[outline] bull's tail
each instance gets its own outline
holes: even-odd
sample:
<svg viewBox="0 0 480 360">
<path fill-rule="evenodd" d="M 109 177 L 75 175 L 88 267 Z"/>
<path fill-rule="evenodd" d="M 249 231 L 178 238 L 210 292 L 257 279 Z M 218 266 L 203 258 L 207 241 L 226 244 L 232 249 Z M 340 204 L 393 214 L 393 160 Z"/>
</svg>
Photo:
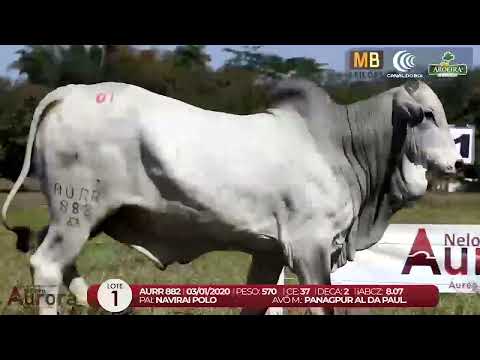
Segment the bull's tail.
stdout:
<svg viewBox="0 0 480 360">
<path fill-rule="evenodd" d="M 7 212 L 10 204 L 25 180 L 30 170 L 33 148 L 38 128 L 41 121 L 51 108 L 61 101 L 65 94 L 65 88 L 58 88 L 58 89 L 50 93 L 43 98 L 35 110 L 31 124 L 28 138 L 23 166 L 20 174 L 18 178 L 9 193 L 3 205 L 2 209 L 1 220 L 4 227 L 17 234 L 17 249 L 28 253 L 31 234 L 31 229 L 27 227 L 10 227 L 7 222 Z"/>
</svg>

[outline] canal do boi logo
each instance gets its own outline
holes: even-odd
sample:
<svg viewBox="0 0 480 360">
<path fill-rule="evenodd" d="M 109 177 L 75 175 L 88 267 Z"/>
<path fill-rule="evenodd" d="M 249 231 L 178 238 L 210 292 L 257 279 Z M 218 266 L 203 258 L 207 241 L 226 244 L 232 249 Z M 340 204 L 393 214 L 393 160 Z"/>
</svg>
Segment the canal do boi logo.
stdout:
<svg viewBox="0 0 480 360">
<path fill-rule="evenodd" d="M 463 236 L 456 236 L 456 234 L 446 234 L 444 236 L 444 263 L 442 267 L 445 273 L 451 275 L 468 275 L 468 257 L 469 251 L 474 250 L 475 262 L 475 275 L 480 275 L 480 237 L 476 236 L 471 236 L 470 232 Z M 425 228 L 420 228 L 417 234 L 405 263 L 401 274 L 410 274 L 413 267 L 429 267 L 434 275 L 443 275 L 438 261 L 434 253 Z M 452 251 L 461 251 L 461 258 L 460 265 L 453 265 L 452 256 Z"/>
</svg>

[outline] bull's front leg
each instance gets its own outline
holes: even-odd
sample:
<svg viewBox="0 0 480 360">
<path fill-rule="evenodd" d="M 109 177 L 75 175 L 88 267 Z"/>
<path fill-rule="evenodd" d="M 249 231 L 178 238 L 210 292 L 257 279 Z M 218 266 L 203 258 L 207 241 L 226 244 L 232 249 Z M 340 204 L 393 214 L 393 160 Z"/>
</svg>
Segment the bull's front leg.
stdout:
<svg viewBox="0 0 480 360">
<path fill-rule="evenodd" d="M 262 254 L 256 254 L 252 257 L 252 261 L 247 278 L 247 284 L 277 284 L 280 275 L 284 266 L 284 260 L 281 254 L 280 255 Z M 240 315 L 264 315 L 268 309 L 268 308 L 255 309 L 247 308 L 243 308 Z"/>
<path fill-rule="evenodd" d="M 295 240 L 294 259 L 294 271 L 298 277 L 299 281 L 302 285 L 331 285 L 331 258 L 330 247 L 333 237 L 312 233 L 312 237 L 303 237 Z M 322 307 L 310 307 L 309 312 L 315 315 L 334 315 L 334 309 Z"/>
</svg>

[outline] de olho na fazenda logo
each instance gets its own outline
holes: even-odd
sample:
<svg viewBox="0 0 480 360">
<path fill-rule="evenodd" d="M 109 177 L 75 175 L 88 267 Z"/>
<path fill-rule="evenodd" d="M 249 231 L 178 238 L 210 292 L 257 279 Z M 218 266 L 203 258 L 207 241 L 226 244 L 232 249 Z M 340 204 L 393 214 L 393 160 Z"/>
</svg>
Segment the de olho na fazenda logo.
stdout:
<svg viewBox="0 0 480 360">
<path fill-rule="evenodd" d="M 443 54 L 441 63 L 435 64 L 430 64 L 428 68 L 428 75 L 432 76 L 441 77 L 455 77 L 463 75 L 467 75 L 468 67 L 466 64 L 454 64 L 455 57 L 454 53 L 450 51 L 447 51 Z"/>
</svg>

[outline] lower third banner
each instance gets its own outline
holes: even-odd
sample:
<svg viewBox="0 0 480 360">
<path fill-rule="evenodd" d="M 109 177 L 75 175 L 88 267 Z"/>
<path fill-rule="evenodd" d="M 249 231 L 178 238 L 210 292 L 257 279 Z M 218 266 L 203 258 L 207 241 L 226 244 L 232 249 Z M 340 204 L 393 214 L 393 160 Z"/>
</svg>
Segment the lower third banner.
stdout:
<svg viewBox="0 0 480 360">
<path fill-rule="evenodd" d="M 435 307 L 438 303 L 439 295 L 437 287 L 429 285 L 384 286 L 365 286 L 347 285 L 343 286 L 297 285 L 129 285 L 121 280 L 112 279 L 100 285 L 92 285 L 88 292 L 88 301 L 91 306 L 100 306 L 110 311 L 128 307 L 230 307 L 248 308 L 281 307 L 428 307 Z"/>
</svg>

